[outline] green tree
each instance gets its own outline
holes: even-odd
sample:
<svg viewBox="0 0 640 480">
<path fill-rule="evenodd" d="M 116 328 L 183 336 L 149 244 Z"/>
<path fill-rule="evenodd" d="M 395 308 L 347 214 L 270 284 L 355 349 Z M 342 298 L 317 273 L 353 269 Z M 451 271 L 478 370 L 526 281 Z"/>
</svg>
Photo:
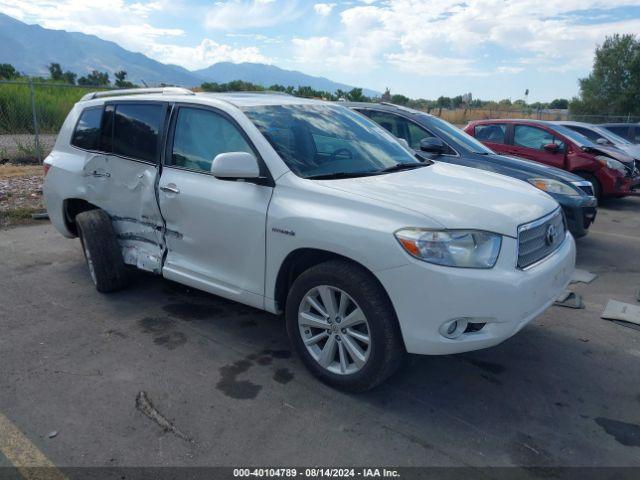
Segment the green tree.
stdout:
<svg viewBox="0 0 640 480">
<path fill-rule="evenodd" d="M 75 85 L 77 76 L 78 75 L 70 71 L 65 71 L 62 76 L 62 80 L 66 83 L 68 84 Z"/>
<path fill-rule="evenodd" d="M 363 93 L 363 89 L 361 88 L 352 88 L 347 94 L 347 99 L 351 101 L 358 102 L 364 102 L 369 100 Z"/>
<path fill-rule="evenodd" d="M 549 103 L 549 108 L 554 109 L 565 109 L 569 108 L 569 101 L 566 99 L 555 99 Z"/>
<path fill-rule="evenodd" d="M 63 79 L 63 72 L 61 67 L 59 63 L 51 63 L 48 67 L 49 73 L 50 71 L 50 76 L 51 80 L 58 81 L 64 80 Z"/>
<path fill-rule="evenodd" d="M 348 93 L 345 91 L 341 89 L 337 89 L 334 94 L 337 99 L 340 100 L 346 100 L 348 96 Z"/>
<path fill-rule="evenodd" d="M 78 79 L 78 84 L 88 86 L 107 86 L 110 84 L 108 72 L 100 72 L 94 69 L 91 73 Z"/>
<path fill-rule="evenodd" d="M 400 94 L 393 94 L 390 99 L 391 103 L 398 105 L 408 105 L 410 101 L 410 99 L 404 95 Z"/>
<path fill-rule="evenodd" d="M 450 107 L 452 102 L 450 97 L 441 96 L 436 100 L 436 104 L 438 108 L 448 108 Z"/>
<path fill-rule="evenodd" d="M 118 88 L 132 88 L 136 86 L 133 83 L 126 80 L 127 72 L 123 70 L 121 70 L 114 73 L 115 81 L 114 85 Z"/>
<path fill-rule="evenodd" d="M 15 79 L 20 76 L 18 72 L 13 65 L 6 63 L 0 65 L 0 79 L 9 80 Z"/>
<path fill-rule="evenodd" d="M 640 41 L 635 35 L 629 34 L 622 35 L 616 34 L 605 39 L 604 43 L 596 48 L 593 69 L 587 77 L 579 80 L 580 93 L 578 97 L 573 99 L 569 106 L 571 112 L 581 114 L 640 115 Z"/>
<path fill-rule="evenodd" d="M 453 97 L 451 100 L 451 104 L 452 108 L 459 108 L 461 107 L 463 103 L 463 99 L 462 95 L 460 95 Z"/>
</svg>

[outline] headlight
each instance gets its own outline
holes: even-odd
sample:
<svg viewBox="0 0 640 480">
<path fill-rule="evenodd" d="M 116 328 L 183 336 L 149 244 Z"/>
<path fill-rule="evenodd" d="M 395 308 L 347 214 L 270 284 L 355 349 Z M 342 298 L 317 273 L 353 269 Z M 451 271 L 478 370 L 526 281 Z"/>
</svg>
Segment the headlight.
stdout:
<svg viewBox="0 0 640 480">
<path fill-rule="evenodd" d="M 626 173 L 626 169 L 623 163 L 611 158 L 606 156 L 599 155 L 595 157 L 602 165 L 606 167 L 617 171 L 623 175 L 627 174 Z"/>
<path fill-rule="evenodd" d="M 559 181 L 553 179 L 537 178 L 526 179 L 528 182 L 537 188 L 542 190 L 548 193 L 578 197 L 580 194 L 579 192 L 570 186 Z"/>
<path fill-rule="evenodd" d="M 438 265 L 455 267 L 489 269 L 495 265 L 500 251 L 502 236 L 488 232 L 473 230 L 431 230 L 415 228 L 409 228 L 396 231 L 395 236 L 404 249 L 413 256 L 421 260 Z"/>
</svg>

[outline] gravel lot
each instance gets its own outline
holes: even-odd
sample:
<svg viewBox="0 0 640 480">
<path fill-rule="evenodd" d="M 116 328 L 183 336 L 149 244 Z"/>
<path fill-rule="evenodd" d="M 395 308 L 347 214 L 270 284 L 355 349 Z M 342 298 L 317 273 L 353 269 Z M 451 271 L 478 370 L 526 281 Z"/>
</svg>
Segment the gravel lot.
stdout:
<svg viewBox="0 0 640 480">
<path fill-rule="evenodd" d="M 11 135 L 0 135 L 0 161 L 35 161 L 35 137 L 31 134 L 15 134 Z M 41 134 L 39 137 L 40 147 L 43 153 L 42 158 L 46 157 L 52 149 L 57 138 L 57 134 Z"/>
<path fill-rule="evenodd" d="M 327 388 L 312 378 L 290 352 L 282 319 L 155 277 L 140 274 L 130 290 L 103 296 L 92 287 L 77 240 L 63 239 L 48 223 L 0 231 L 0 411 L 56 466 L 159 466 L 266 465 L 521 466 L 524 474 L 554 476 L 554 466 L 640 466 L 640 331 L 599 318 L 609 298 L 634 304 L 640 283 L 640 197 L 605 203 L 589 236 L 578 241 L 579 267 L 599 274 L 591 284 L 574 284 L 571 288 L 584 296 L 586 310 L 553 307 L 513 338 L 492 349 L 446 357 L 413 357 L 391 381 L 376 390 L 362 395 L 346 395 Z M 141 412 L 151 404 L 173 425 L 163 428 Z M 0 453 L 0 466 L 10 464 Z"/>
</svg>

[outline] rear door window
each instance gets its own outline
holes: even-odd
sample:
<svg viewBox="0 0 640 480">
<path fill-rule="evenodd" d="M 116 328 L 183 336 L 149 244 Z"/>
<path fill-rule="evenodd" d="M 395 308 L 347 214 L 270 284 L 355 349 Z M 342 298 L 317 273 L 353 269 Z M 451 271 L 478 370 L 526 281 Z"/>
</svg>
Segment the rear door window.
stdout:
<svg viewBox="0 0 640 480">
<path fill-rule="evenodd" d="M 515 146 L 539 150 L 544 150 L 545 145 L 554 143 L 558 145 L 561 150 L 564 149 L 564 143 L 558 139 L 551 133 L 545 130 L 535 127 L 527 125 L 516 125 L 514 129 L 514 140 L 513 142 Z"/>
<path fill-rule="evenodd" d="M 499 144 L 506 144 L 506 131 L 507 127 L 506 124 L 501 124 L 493 123 L 495 124 L 476 125 L 474 130 L 476 138 L 482 142 L 494 143 Z"/>
<path fill-rule="evenodd" d="M 247 141 L 235 125 L 224 116 L 210 110 L 185 107 L 180 107 L 177 116 L 171 157 L 169 161 L 169 165 L 196 171 L 210 172 L 213 160 L 219 153 L 240 152 L 255 153 Z"/>
<path fill-rule="evenodd" d="M 368 110 L 364 110 L 363 113 L 391 133 L 398 138 L 402 138 L 406 140 L 412 149 L 416 150 L 420 150 L 420 140 L 427 138 L 439 138 L 427 129 L 403 117 L 387 112 L 383 112 Z"/>
<path fill-rule="evenodd" d="M 72 137 L 71 144 L 79 148 L 87 150 L 98 150 L 100 142 L 101 123 L 102 115 L 102 106 L 98 107 L 93 107 L 85 109 L 81 114 Z"/>
<path fill-rule="evenodd" d="M 134 159 L 150 162 L 155 162 L 158 154 L 159 136 L 165 105 L 157 103 L 122 103 L 115 106 L 113 133 L 113 153 Z"/>
</svg>

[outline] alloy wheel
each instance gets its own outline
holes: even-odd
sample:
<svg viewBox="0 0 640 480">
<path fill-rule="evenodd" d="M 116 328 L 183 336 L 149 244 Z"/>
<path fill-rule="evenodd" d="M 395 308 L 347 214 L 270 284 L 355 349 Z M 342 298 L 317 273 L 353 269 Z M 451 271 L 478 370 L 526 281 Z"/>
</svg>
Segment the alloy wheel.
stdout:
<svg viewBox="0 0 640 480">
<path fill-rule="evenodd" d="M 362 369 L 366 364 L 369 358 L 371 347 L 371 337 L 369 324 L 364 313 L 357 303 L 342 289 L 326 285 L 320 285 L 309 290 L 302 299 L 298 312 L 298 325 L 302 339 L 308 352 L 318 364 L 332 373 L 344 375 L 354 373 Z"/>
</svg>

